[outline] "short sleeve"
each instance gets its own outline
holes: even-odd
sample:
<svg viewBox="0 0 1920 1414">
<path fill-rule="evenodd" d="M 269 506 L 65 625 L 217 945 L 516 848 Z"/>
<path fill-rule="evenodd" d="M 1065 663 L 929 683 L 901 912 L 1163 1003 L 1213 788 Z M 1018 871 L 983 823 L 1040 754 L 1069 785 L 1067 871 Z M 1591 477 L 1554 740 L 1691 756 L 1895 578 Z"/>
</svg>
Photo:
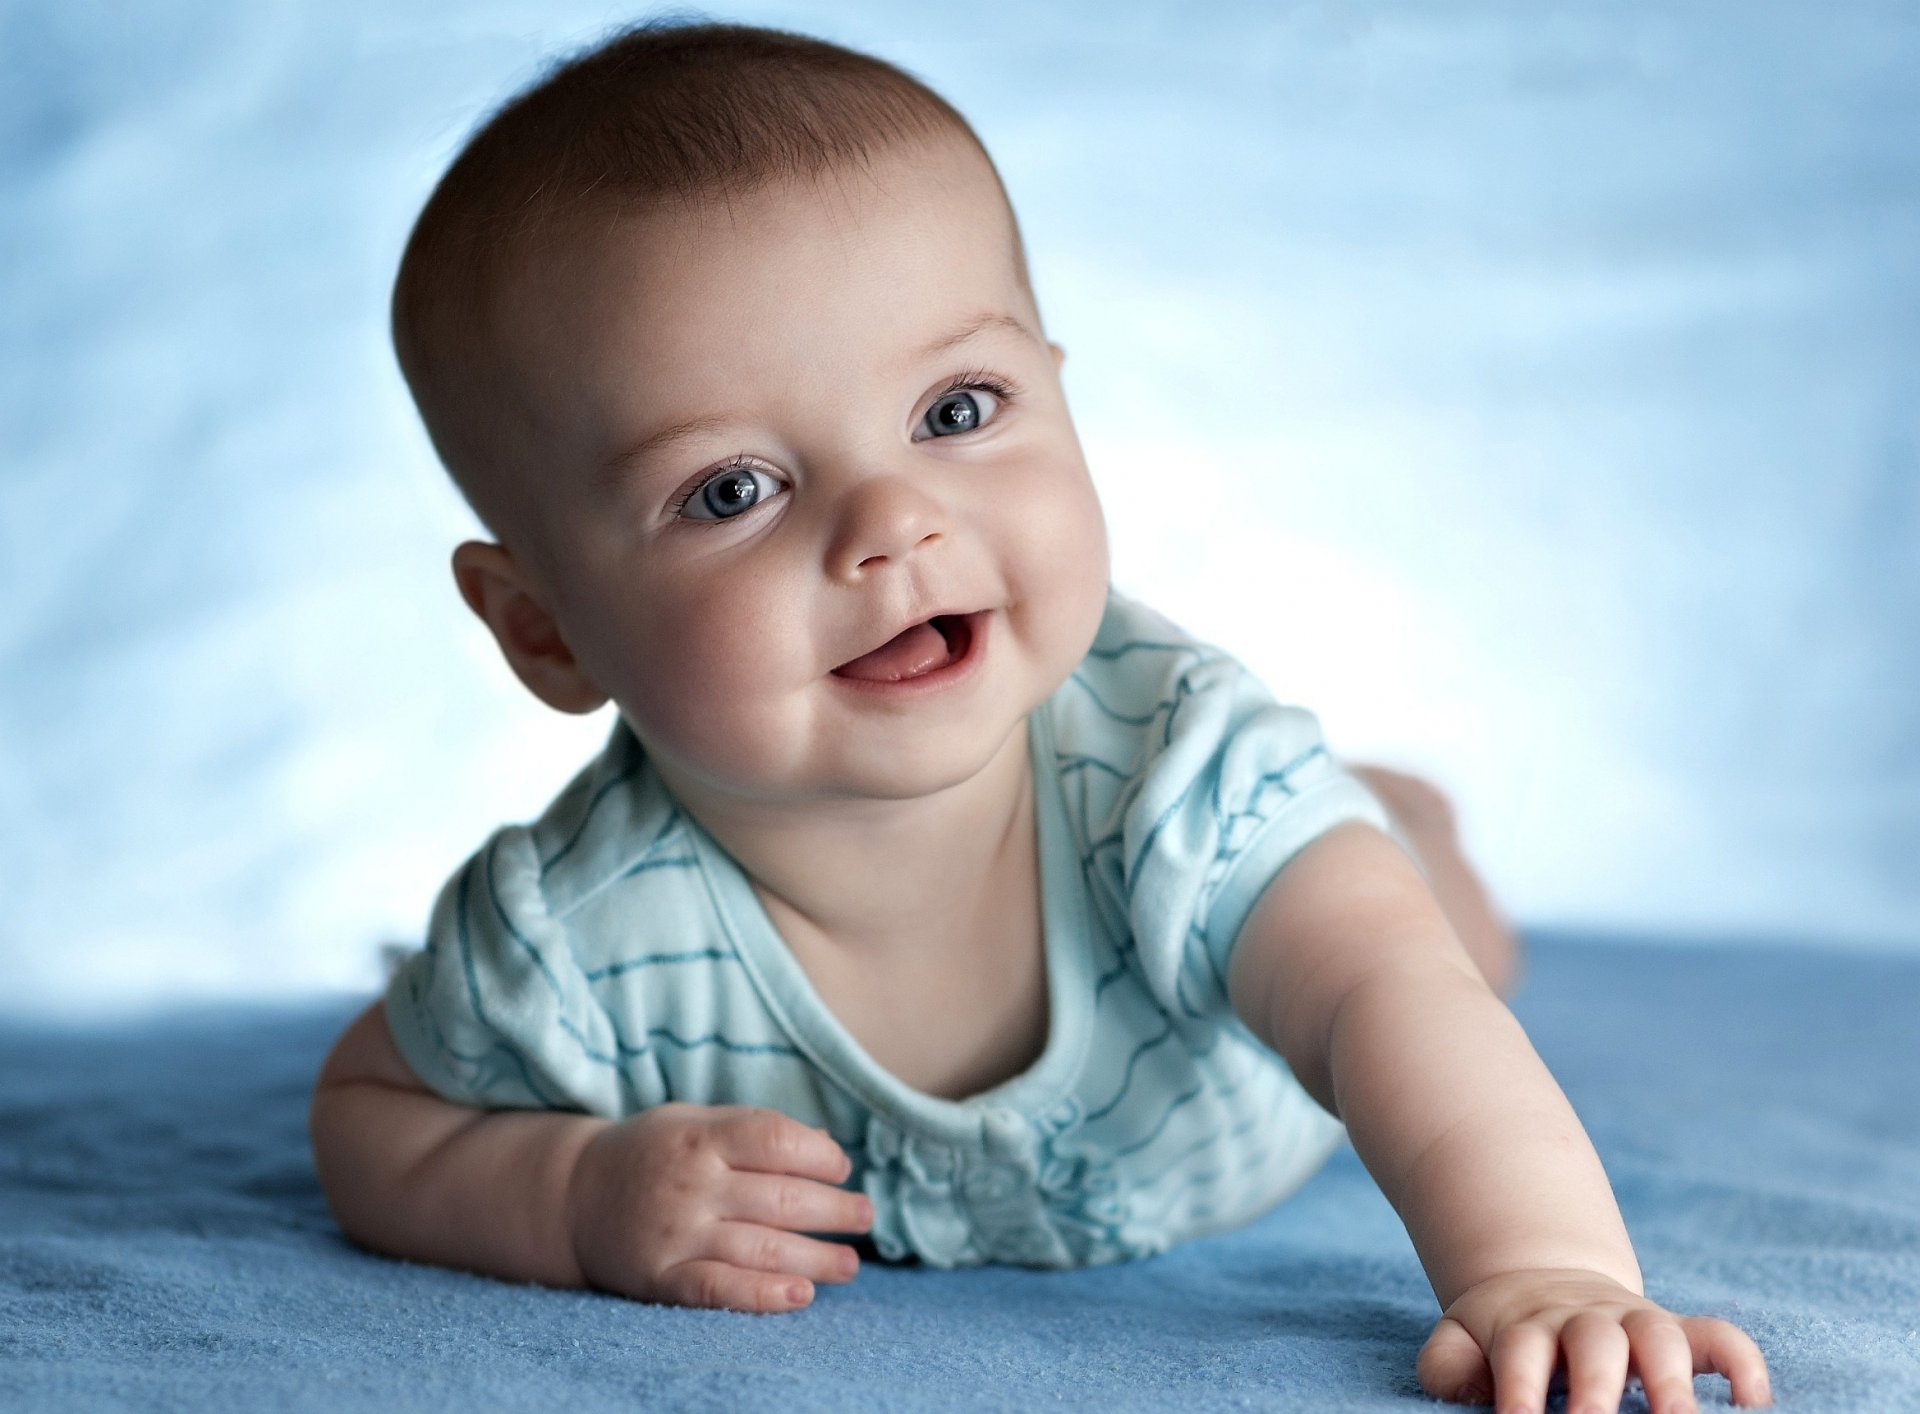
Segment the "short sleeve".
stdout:
<svg viewBox="0 0 1920 1414">
<path fill-rule="evenodd" d="M 1203 1011 L 1227 1006 L 1225 982 L 1234 942 L 1260 894 L 1287 861 L 1312 841 L 1345 821 L 1361 820 L 1386 829 L 1386 815 L 1372 795 L 1337 763 L 1325 747 L 1317 719 L 1309 710 L 1272 701 L 1251 675 L 1230 659 L 1216 659 L 1195 669 L 1188 678 L 1192 689 L 1166 749 L 1157 758 L 1126 819 L 1130 916 L 1146 966 L 1165 975 L 1184 1002 Z"/>
<path fill-rule="evenodd" d="M 445 885 L 434 907 L 426 947 L 403 961 L 389 983 L 384 1007 L 396 1046 L 423 1083 L 454 1103 L 485 1109 L 532 1108 L 575 1110 L 616 1118 L 628 1110 L 622 1050 L 612 1019 L 595 998 L 563 928 L 551 917 L 543 894 L 540 862 L 529 830 L 515 827 L 500 831 Z"/>
<path fill-rule="evenodd" d="M 1169 1012 L 1196 1018 L 1230 1013 L 1225 980 L 1235 940 L 1261 892 L 1293 854 L 1341 823 L 1357 820 L 1391 830 L 1383 806 L 1328 751 L 1314 713 L 1278 701 L 1234 657 L 1190 637 L 1154 612 L 1115 593 L 1093 648 L 1058 701 L 1072 745 L 1063 755 L 1063 769 L 1075 772 L 1078 808 L 1087 821 L 1090 875 L 1124 913 L 1144 981 Z M 1086 759 L 1100 769 L 1075 770 Z"/>
</svg>

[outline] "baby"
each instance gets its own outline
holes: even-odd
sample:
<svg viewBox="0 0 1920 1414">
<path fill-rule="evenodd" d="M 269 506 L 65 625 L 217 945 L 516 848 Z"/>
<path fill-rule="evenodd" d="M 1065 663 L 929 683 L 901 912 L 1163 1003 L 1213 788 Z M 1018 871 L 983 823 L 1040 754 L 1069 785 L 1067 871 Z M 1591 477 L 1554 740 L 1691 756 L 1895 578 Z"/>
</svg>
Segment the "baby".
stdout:
<svg viewBox="0 0 1920 1414">
<path fill-rule="evenodd" d="M 1443 1312 L 1417 1362 L 1434 1397 L 1539 1411 L 1562 1363 L 1571 1410 L 1614 1409 L 1633 1371 L 1659 1414 L 1692 1408 L 1695 1373 L 1723 1373 L 1740 1403 L 1769 1403 L 1764 1357 L 1739 1328 L 1650 1303 L 1605 1174 L 1577 1118 L 1504 1003 L 1516 950 L 1456 848 L 1444 800 L 1413 778 L 1343 770 L 1305 711 L 1277 704 L 1235 661 L 1111 588 L 1105 531 L 997 172 L 966 122 L 918 81 L 879 61 L 794 35 L 722 25 L 633 29 L 555 71 L 476 134 L 434 192 L 409 242 L 394 297 L 398 356 L 436 448 L 497 543 L 463 543 L 452 557 L 458 588 L 526 687 L 562 712 L 619 709 L 610 742 L 534 824 L 498 832 L 441 892 L 427 941 L 333 1048 L 310 1119 L 319 1176 L 344 1232 L 375 1251 L 557 1286 L 592 1286 L 646 1300 L 778 1313 L 857 1273 L 860 1249 L 881 1259 L 1067 1267 L 1119 1260 L 1243 1225 L 1301 1185 L 1347 1137 L 1408 1228 Z"/>
</svg>

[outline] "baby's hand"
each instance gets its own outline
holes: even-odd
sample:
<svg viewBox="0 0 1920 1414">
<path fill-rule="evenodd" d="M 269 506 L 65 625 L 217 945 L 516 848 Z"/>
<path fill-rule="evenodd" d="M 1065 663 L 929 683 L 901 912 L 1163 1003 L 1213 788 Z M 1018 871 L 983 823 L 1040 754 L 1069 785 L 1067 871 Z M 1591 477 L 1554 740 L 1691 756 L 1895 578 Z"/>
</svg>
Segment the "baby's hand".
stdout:
<svg viewBox="0 0 1920 1414">
<path fill-rule="evenodd" d="M 1712 1317 L 1677 1317 L 1603 1275 L 1575 1268 L 1507 1272 L 1485 1280 L 1459 1295 L 1437 1323 L 1418 1359 L 1420 1385 L 1434 1398 L 1484 1405 L 1496 1394 L 1498 1413 L 1543 1411 L 1556 1361 L 1564 1358 L 1567 1374 L 1566 1414 L 1609 1414 L 1617 1409 L 1629 1372 L 1639 1375 L 1653 1414 L 1697 1414 L 1692 1376 L 1716 1372 L 1729 1379 L 1735 1404 L 1768 1405 L 1771 1401 L 1765 1358 L 1750 1337 L 1731 1323 Z"/>
<path fill-rule="evenodd" d="M 767 1313 L 795 1310 L 813 1299 L 813 1282 L 851 1281 L 860 1267 L 852 1247 L 801 1236 L 808 1232 L 865 1232 L 873 1222 L 869 1199 L 833 1186 L 849 1176 L 851 1160 L 829 1135 L 771 1109 L 668 1103 L 604 1128 L 580 1153 L 569 1186 L 569 1224 L 576 1260 L 590 1285 L 646 1301 Z"/>
</svg>

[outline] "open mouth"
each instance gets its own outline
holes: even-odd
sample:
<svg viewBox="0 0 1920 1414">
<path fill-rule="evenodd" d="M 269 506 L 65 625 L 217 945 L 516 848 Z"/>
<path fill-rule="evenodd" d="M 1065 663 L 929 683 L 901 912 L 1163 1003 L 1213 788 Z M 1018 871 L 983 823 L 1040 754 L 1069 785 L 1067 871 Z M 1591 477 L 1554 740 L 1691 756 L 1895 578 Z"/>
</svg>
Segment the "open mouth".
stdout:
<svg viewBox="0 0 1920 1414">
<path fill-rule="evenodd" d="M 891 683 L 921 678 L 963 662 L 970 653 L 982 613 L 960 615 L 939 615 L 910 627 L 879 647 L 832 670 L 835 676 L 862 682 Z"/>
</svg>

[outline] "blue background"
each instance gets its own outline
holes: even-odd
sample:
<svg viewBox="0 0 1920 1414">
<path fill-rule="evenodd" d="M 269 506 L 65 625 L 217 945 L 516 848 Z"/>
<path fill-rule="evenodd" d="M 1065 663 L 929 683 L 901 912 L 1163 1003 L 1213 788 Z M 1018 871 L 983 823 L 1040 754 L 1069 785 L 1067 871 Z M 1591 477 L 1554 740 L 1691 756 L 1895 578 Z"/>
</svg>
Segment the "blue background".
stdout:
<svg viewBox="0 0 1920 1414">
<path fill-rule="evenodd" d="M 1247 659 L 1279 694 L 1319 711 L 1336 750 L 1427 770 L 1456 795 L 1470 844 L 1508 908 L 1525 922 L 1689 938 L 1776 937 L 1920 950 L 1920 7 L 1899 3 L 999 4 L 858 3 L 732 6 L 715 17 L 790 26 L 874 52 L 919 74 L 966 113 L 994 154 L 1022 218 L 1048 334 L 1067 345 L 1066 385 L 1114 534 L 1116 582 Z M 599 741 L 607 723 L 558 718 L 521 692 L 453 592 L 446 554 L 472 527 L 416 424 L 384 339 L 387 289 L 412 217 L 468 131 L 549 59 L 646 10 L 568 3 L 0 3 L 0 1011 L 54 1012 L 375 985 L 377 942 L 416 939 L 437 884 L 495 823 L 535 812 Z"/>
</svg>

